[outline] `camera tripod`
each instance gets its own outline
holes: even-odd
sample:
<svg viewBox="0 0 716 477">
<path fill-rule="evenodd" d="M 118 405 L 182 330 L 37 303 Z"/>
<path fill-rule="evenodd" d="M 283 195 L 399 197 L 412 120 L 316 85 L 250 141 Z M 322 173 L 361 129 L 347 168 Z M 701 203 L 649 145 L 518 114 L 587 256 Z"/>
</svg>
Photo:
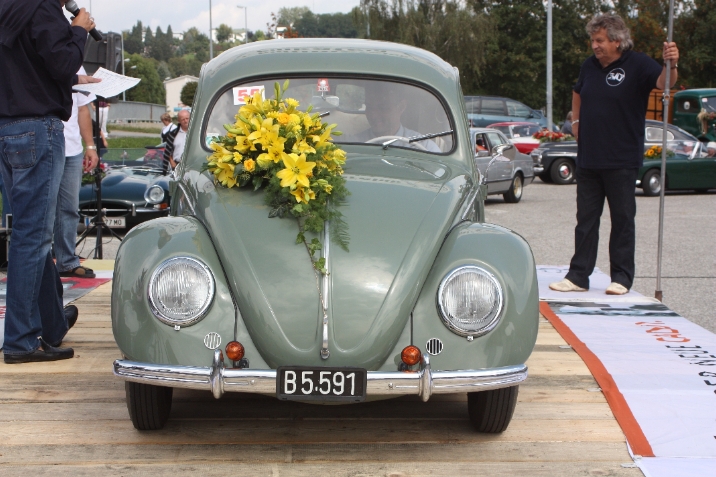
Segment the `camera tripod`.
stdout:
<svg viewBox="0 0 716 477">
<path fill-rule="evenodd" d="M 112 236 L 122 241 L 121 237 L 105 223 L 104 219 L 105 215 L 102 205 L 102 172 L 99 161 L 93 172 L 96 190 L 96 214 L 90 221 L 91 225 L 84 230 L 77 240 L 76 246 L 83 242 L 92 231 L 96 231 L 96 244 L 94 250 L 94 259 L 103 259 L 102 231 L 105 230 Z M 94 99 L 97 128 L 95 132 L 95 143 L 99 152 L 102 142 L 100 129 L 99 112 L 99 98 Z"/>
</svg>

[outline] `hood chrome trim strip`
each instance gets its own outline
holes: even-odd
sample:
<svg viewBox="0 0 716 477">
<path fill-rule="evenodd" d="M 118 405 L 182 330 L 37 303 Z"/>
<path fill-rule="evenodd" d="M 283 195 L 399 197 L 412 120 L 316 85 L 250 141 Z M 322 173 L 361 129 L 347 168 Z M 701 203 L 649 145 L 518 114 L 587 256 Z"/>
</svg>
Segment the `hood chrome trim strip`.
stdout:
<svg viewBox="0 0 716 477">
<path fill-rule="evenodd" d="M 319 304 L 320 312 L 322 323 L 322 347 L 320 353 L 321 358 L 325 360 L 329 358 L 330 354 L 328 347 L 328 327 L 329 315 L 331 308 L 331 302 L 330 283 L 329 279 L 330 273 L 330 228 L 328 222 L 325 222 L 322 240 L 322 256 L 325 260 L 325 268 L 326 272 L 323 276 L 321 282 L 321 294 L 323 298 Z"/>
</svg>

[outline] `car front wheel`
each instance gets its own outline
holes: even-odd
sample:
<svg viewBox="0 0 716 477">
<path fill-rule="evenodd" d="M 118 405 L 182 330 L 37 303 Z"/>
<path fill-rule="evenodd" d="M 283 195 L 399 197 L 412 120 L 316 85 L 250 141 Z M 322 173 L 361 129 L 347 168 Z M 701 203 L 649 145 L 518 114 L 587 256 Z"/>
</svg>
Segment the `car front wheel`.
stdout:
<svg viewBox="0 0 716 477">
<path fill-rule="evenodd" d="M 468 411 L 470 420 L 475 429 L 479 432 L 488 433 L 501 433 L 506 429 L 511 421 L 516 405 L 519 385 L 495 390 L 468 393 Z"/>
<path fill-rule="evenodd" d="M 127 407 L 134 427 L 139 430 L 155 430 L 162 429 L 167 421 L 171 410 L 172 400 L 173 388 L 169 387 L 162 387 L 126 381 L 125 386 Z"/>
<path fill-rule="evenodd" d="M 660 170 L 656 169 L 650 169 L 644 176 L 642 180 L 642 188 L 645 196 L 649 196 L 651 197 L 660 195 L 661 189 L 661 179 Z"/>
<path fill-rule="evenodd" d="M 570 184 L 575 181 L 574 170 L 575 167 L 573 161 L 567 158 L 556 158 L 553 163 L 550 170 L 550 174 L 553 182 L 556 184 L 563 185 Z"/>
<path fill-rule="evenodd" d="M 508 191 L 503 194 L 504 202 L 511 203 L 518 203 L 521 199 L 523 192 L 523 180 L 521 174 L 516 174 L 513 179 L 512 183 Z"/>
</svg>

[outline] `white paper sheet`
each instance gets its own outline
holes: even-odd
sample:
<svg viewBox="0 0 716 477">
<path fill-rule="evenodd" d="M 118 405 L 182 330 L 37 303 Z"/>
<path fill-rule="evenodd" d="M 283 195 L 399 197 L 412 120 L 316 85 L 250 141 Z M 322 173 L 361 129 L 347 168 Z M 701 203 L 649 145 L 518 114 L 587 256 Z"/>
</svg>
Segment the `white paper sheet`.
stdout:
<svg viewBox="0 0 716 477">
<path fill-rule="evenodd" d="M 74 86 L 72 90 L 88 93 L 93 93 L 99 97 L 108 98 L 115 96 L 137 85 L 141 79 L 124 76 L 120 74 L 115 73 L 103 68 L 99 68 L 92 77 L 97 78 L 102 78 L 101 82 L 97 83 L 79 84 Z"/>
</svg>

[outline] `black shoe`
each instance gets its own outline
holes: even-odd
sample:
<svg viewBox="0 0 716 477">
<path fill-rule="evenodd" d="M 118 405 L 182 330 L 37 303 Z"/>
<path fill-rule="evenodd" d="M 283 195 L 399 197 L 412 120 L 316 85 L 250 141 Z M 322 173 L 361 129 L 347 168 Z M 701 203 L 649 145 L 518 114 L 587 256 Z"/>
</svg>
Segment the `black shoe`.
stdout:
<svg viewBox="0 0 716 477">
<path fill-rule="evenodd" d="M 4 354 L 4 362 L 7 364 L 15 364 L 33 362 L 42 362 L 62 360 L 72 358 L 74 355 L 74 350 L 71 348 L 61 348 L 53 347 L 48 344 L 41 338 L 39 338 L 41 346 L 31 353 L 25 354 Z"/>
<path fill-rule="evenodd" d="M 78 308 L 74 305 L 68 305 L 64 307 L 64 315 L 67 320 L 68 324 L 68 330 L 72 328 L 75 324 L 78 318 Z"/>
<path fill-rule="evenodd" d="M 74 305 L 68 305 L 64 307 L 64 314 L 68 324 L 68 331 L 74 326 L 77 321 L 78 317 L 78 308 Z M 57 343 L 50 346 L 59 347 L 62 343 L 62 339 Z"/>
</svg>

